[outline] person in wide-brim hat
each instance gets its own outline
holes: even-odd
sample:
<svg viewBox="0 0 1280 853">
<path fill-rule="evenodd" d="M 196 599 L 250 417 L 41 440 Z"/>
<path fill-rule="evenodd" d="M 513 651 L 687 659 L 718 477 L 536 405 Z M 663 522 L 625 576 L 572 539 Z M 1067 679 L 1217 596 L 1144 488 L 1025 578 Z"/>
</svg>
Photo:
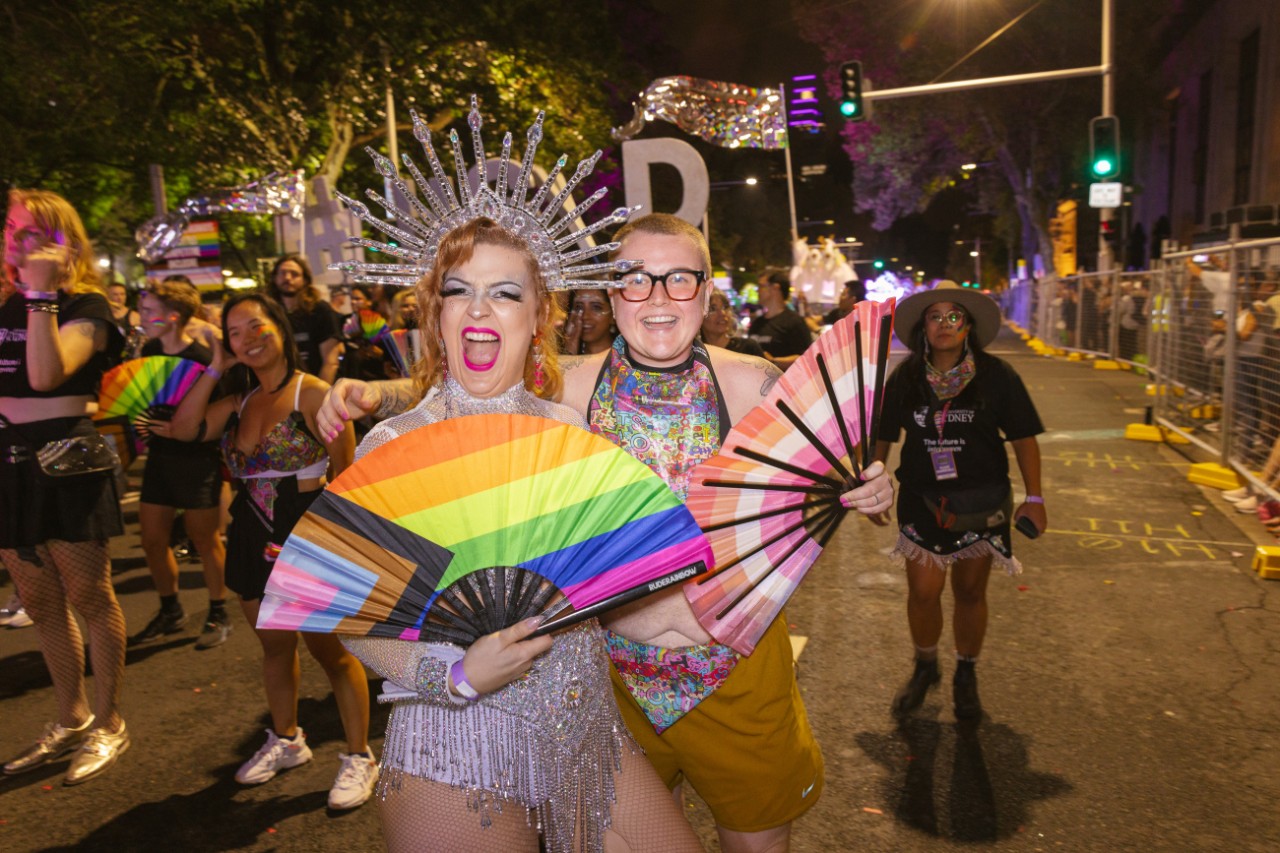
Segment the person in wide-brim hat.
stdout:
<svg viewBox="0 0 1280 853">
<path fill-rule="evenodd" d="M 912 350 L 886 380 L 875 457 L 887 461 L 893 443 L 903 442 L 899 453 L 897 518 L 899 534 L 894 553 L 905 562 L 908 589 L 907 616 L 914 652 L 914 672 L 892 700 L 891 709 L 900 717 L 914 713 L 941 678 L 939 647 L 943 626 L 942 595 L 949 573 L 952 591 L 955 662 L 953 692 L 955 719 L 977 721 L 983 713 L 978 691 L 976 664 L 985 640 L 988 616 L 986 588 L 993 565 L 1015 575 L 1022 570 L 1013 554 L 1012 527 L 1036 537 L 1047 528 L 1037 438 L 1044 428 L 1026 387 L 1011 364 L 985 351 L 999 331 L 1002 316 L 994 301 L 982 294 L 943 280 L 936 288 L 908 297 L 897 307 L 895 329 Z M 1006 444 L 1012 446 L 1026 495 L 1016 509 Z"/>
<path fill-rule="evenodd" d="M 924 339 L 916 331 L 928 307 L 939 302 L 948 302 L 960 306 L 968 314 L 971 325 L 970 335 L 980 348 L 985 348 L 994 340 L 1002 324 L 1002 315 L 999 307 L 994 300 L 978 291 L 964 288 L 950 280 L 942 280 L 932 289 L 915 293 L 898 303 L 895 312 L 894 332 L 901 341 L 914 350 Z"/>
</svg>

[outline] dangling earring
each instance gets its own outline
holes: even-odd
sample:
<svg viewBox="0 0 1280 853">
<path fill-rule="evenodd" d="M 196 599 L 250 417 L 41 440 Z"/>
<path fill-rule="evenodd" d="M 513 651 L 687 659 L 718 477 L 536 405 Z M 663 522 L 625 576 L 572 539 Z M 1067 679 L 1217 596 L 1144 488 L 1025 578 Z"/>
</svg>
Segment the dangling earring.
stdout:
<svg viewBox="0 0 1280 853">
<path fill-rule="evenodd" d="M 442 378 L 447 379 L 449 374 L 447 360 L 447 353 L 442 339 L 438 339 L 438 342 L 440 354 L 440 362 L 442 374 Z"/>
<path fill-rule="evenodd" d="M 535 392 L 540 392 L 544 387 L 546 378 L 544 367 L 544 355 L 542 349 L 542 337 L 540 331 L 535 337 L 533 343 L 533 351 L 532 355 L 534 367 L 534 384 Z"/>
</svg>

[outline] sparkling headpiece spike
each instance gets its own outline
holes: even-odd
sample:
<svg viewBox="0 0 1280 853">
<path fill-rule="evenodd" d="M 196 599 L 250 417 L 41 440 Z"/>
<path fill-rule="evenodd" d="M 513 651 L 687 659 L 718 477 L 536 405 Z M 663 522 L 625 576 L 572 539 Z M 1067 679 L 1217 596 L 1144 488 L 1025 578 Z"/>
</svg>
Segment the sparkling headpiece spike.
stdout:
<svg viewBox="0 0 1280 853">
<path fill-rule="evenodd" d="M 580 162 L 572 178 L 567 181 L 565 186 L 546 208 L 540 217 L 540 221 L 545 225 L 557 211 L 562 209 L 564 202 L 587 175 L 591 172 L 602 155 L 602 151 L 597 150 L 592 156 Z"/>
<path fill-rule="evenodd" d="M 509 131 L 504 135 L 500 161 L 501 167 L 498 174 L 495 190 L 496 195 L 501 199 L 507 198 L 507 176 L 512 144 L 512 137 Z"/>
<path fill-rule="evenodd" d="M 449 211 L 454 211 L 461 207 L 454 193 L 453 187 L 443 170 L 430 140 L 430 130 L 415 112 L 411 110 L 411 117 L 414 127 L 414 134 L 422 146 L 435 178 L 445 195 L 444 201 L 448 206 Z M 423 182 L 415 176 L 415 180 L 419 180 L 419 185 L 430 189 L 430 185 Z M 408 158 L 407 154 L 403 157 Z"/>
<path fill-rule="evenodd" d="M 545 112 L 540 110 L 534 122 L 527 131 L 527 142 L 518 179 L 512 197 L 512 202 L 516 207 L 523 206 L 527 197 L 528 183 L 534 160 L 534 156 L 543 134 L 543 124 L 545 117 Z"/>
<path fill-rule="evenodd" d="M 601 151 L 581 161 L 562 189 L 552 197 L 551 189 L 569 160 L 562 154 L 541 187 L 526 202 L 535 154 L 543 136 L 544 113 L 539 112 L 527 133 L 527 141 L 516 184 L 509 185 L 507 168 L 512 148 L 512 134 L 505 134 L 502 141 L 503 166 L 492 186 L 487 179 L 487 166 L 481 130 L 484 120 L 473 96 L 467 122 L 480 179 L 474 190 L 470 184 L 463 142 L 455 129 L 448 134 L 457 178 L 449 179 L 431 142 L 431 130 L 412 110 L 413 134 L 421 144 L 433 177 L 429 180 L 407 154 L 403 156 L 404 165 L 416 185 L 417 193 L 400 177 L 391 160 L 368 148 L 377 171 L 402 193 L 410 206 L 408 210 L 371 189 L 366 194 L 387 213 L 387 220 L 373 214 L 365 203 L 337 194 L 359 220 L 387 237 L 385 242 L 357 235 L 349 242 L 380 252 L 384 262 L 341 261 L 328 266 L 348 274 L 356 282 L 411 286 L 432 268 L 444 235 L 479 217 L 489 217 L 525 241 L 549 290 L 610 286 L 613 282 L 592 278 L 601 274 L 627 272 L 640 266 L 644 261 L 621 259 L 610 261 L 599 258 L 618 249 L 619 243 L 590 244 L 594 234 L 623 222 L 638 208 L 619 207 L 601 220 L 571 231 L 574 222 L 606 194 L 602 189 L 566 211 L 566 204 L 600 159 Z M 405 263 L 387 263 L 390 258 L 404 259 Z"/>
<path fill-rule="evenodd" d="M 458 196 L 462 207 L 467 208 L 471 207 L 473 199 L 468 178 L 466 164 L 459 135 L 455 129 L 450 129 L 449 139 L 453 154 L 455 165 L 455 173 L 457 177 Z"/>
</svg>

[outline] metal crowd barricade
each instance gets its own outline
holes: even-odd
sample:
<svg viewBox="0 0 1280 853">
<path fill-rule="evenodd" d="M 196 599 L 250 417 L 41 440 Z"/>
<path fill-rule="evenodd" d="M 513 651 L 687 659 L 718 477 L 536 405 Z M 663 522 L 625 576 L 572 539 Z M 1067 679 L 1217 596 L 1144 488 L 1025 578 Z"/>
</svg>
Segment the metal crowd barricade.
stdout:
<svg viewBox="0 0 1280 853">
<path fill-rule="evenodd" d="M 1148 374 L 1154 420 L 1187 439 L 1250 483 L 1261 494 L 1280 500 L 1280 238 L 1241 240 L 1234 229 L 1230 241 L 1191 249 L 1167 245 L 1151 271 L 1088 273 L 1067 277 L 1047 276 L 1037 281 L 1020 283 L 999 296 L 1007 316 L 1049 345 L 1119 361 Z"/>
</svg>

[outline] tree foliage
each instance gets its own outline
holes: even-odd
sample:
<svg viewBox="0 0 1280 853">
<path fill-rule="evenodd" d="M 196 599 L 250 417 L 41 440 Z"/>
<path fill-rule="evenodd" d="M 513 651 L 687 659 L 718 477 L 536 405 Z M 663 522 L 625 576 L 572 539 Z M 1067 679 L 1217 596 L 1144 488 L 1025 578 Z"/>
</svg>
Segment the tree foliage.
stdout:
<svg viewBox="0 0 1280 853">
<path fill-rule="evenodd" d="M 147 164 L 164 165 L 171 203 L 213 187 L 240 184 L 276 169 L 299 168 L 348 189 L 377 183 L 365 156 L 349 156 L 366 144 L 386 151 L 386 96 L 389 87 L 395 101 L 400 150 L 416 153 L 407 111 L 412 107 L 438 131 L 463 119 L 471 93 L 481 97 L 489 148 L 497 150 L 501 130 L 511 129 L 522 151 L 524 130 L 540 108 L 549 112 L 542 152 L 547 165 L 562 151 L 579 158 L 604 144 L 615 115 L 601 79 L 637 91 L 644 79 L 626 59 L 606 4 L 546 4 L 532 0 L 472 0 L 463 6 L 396 0 L 365 4 L 327 0 L 112 0 L 50 0 L 40 3 L 0 0 L 1 87 L 6 99 L 0 118 L 7 145 L 0 147 L 0 176 L 10 185 L 41 186 L 62 191 L 79 207 L 100 239 L 106 231 L 125 242 L 133 227 L 150 215 Z"/>
</svg>

